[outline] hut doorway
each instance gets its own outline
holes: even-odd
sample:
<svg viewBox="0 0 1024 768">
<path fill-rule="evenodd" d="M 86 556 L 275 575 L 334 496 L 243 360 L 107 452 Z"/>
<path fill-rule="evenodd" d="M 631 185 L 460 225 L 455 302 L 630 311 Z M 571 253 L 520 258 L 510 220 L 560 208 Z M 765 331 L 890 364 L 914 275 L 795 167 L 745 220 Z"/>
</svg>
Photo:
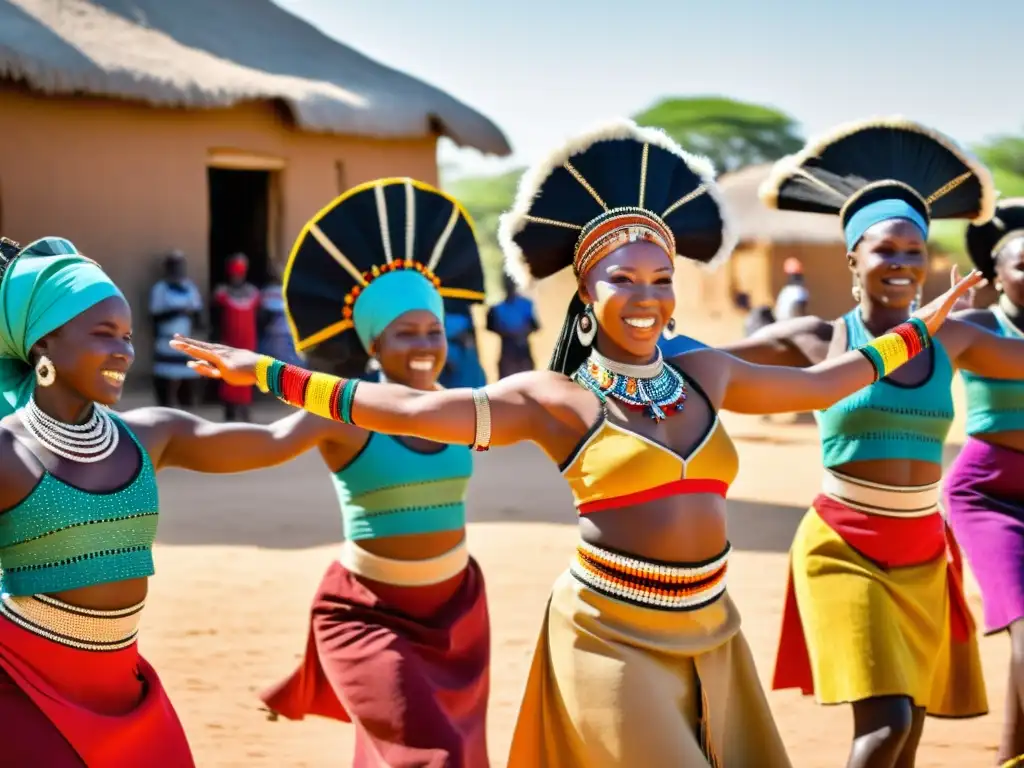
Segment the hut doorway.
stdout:
<svg viewBox="0 0 1024 768">
<path fill-rule="evenodd" d="M 223 283 L 226 277 L 226 262 L 235 253 L 244 253 L 249 259 L 249 281 L 261 288 L 267 283 L 270 260 L 270 219 L 272 179 L 273 172 L 264 170 L 243 170 L 208 168 L 209 205 L 209 284 L 211 288 Z"/>
</svg>

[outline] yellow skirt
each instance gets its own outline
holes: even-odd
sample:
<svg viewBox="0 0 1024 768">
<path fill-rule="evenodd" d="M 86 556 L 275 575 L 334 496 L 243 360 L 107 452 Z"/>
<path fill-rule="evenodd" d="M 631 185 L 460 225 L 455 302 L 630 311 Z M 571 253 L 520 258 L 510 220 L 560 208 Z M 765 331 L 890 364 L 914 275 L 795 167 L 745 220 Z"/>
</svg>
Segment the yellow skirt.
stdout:
<svg viewBox="0 0 1024 768">
<path fill-rule="evenodd" d="M 883 696 L 904 695 L 936 717 L 969 717 L 987 714 L 987 700 L 977 640 L 973 632 L 961 643 L 952 638 L 950 612 L 951 601 L 946 558 L 942 556 L 917 565 L 887 569 L 853 549 L 812 507 L 798 528 L 791 550 L 792 580 L 817 700 L 823 704 L 847 703 Z M 779 651 L 779 665 L 792 661 L 795 650 L 786 647 L 785 628 Z"/>
<path fill-rule="evenodd" d="M 566 572 L 555 583 L 533 660 L 511 750 L 508 768 L 620 768 L 627 765 L 648 768 L 787 768 L 791 765 L 773 720 L 747 644 L 740 631 L 740 615 L 726 593 L 708 606 L 691 611 L 669 611 L 629 604 L 595 591 Z"/>
</svg>

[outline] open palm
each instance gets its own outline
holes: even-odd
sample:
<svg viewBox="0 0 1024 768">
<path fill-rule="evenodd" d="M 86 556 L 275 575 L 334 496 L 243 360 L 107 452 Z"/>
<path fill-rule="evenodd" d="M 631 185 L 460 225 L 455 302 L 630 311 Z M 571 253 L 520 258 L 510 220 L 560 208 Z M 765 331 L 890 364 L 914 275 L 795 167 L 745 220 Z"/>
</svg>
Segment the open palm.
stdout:
<svg viewBox="0 0 1024 768">
<path fill-rule="evenodd" d="M 235 386 L 251 386 L 257 383 L 255 371 L 259 355 L 254 352 L 180 336 L 176 336 L 171 342 L 172 347 L 195 358 L 188 363 L 190 367 L 204 377 L 224 380 L 227 384 Z"/>
<path fill-rule="evenodd" d="M 958 267 L 953 266 L 950 273 L 951 283 L 950 289 L 914 313 L 913 316 L 923 321 L 933 336 L 937 333 L 951 311 L 963 308 L 962 302 L 973 294 L 974 289 L 984 279 L 980 271 L 974 269 L 964 277 L 960 279 Z"/>
</svg>

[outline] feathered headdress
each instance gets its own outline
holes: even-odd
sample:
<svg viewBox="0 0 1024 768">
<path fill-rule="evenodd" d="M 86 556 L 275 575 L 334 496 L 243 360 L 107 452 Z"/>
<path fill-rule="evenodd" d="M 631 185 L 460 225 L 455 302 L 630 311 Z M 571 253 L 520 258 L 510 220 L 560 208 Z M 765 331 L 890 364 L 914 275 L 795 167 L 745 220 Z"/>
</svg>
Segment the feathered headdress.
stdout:
<svg viewBox="0 0 1024 768">
<path fill-rule="evenodd" d="M 708 265 L 727 258 L 736 243 L 714 181 L 714 168 L 708 160 L 686 153 L 661 130 L 641 128 L 630 120 L 617 120 L 577 137 L 523 175 L 513 208 L 501 218 L 498 235 L 505 255 L 506 270 L 521 285 L 551 275 L 572 264 L 578 276 L 625 242 L 637 239 L 654 241 L 668 252 Z"/>
<path fill-rule="evenodd" d="M 966 233 L 966 246 L 968 254 L 975 266 L 989 280 L 995 278 L 995 264 L 998 254 L 1009 242 L 1018 238 L 1024 238 L 1024 198 L 1012 198 L 999 201 L 992 219 L 986 223 L 969 226 Z"/>
<path fill-rule="evenodd" d="M 861 121 L 840 127 L 809 143 L 801 152 L 778 161 L 759 193 L 764 204 L 777 209 L 839 215 L 851 251 L 870 226 L 890 218 L 906 218 L 917 224 L 925 236 L 931 219 L 967 219 L 979 224 L 988 221 L 994 213 L 996 194 L 990 173 L 977 159 L 943 134 L 900 117 Z"/>
<path fill-rule="evenodd" d="M 337 337 L 356 336 L 365 351 L 390 322 L 411 309 L 427 309 L 443 320 L 443 296 L 481 303 L 485 298 L 483 273 L 473 225 L 467 212 L 455 199 L 422 182 L 406 178 L 388 178 L 365 183 L 342 194 L 313 217 L 301 231 L 285 267 L 283 285 L 286 313 L 297 351 L 307 351 Z"/>
</svg>

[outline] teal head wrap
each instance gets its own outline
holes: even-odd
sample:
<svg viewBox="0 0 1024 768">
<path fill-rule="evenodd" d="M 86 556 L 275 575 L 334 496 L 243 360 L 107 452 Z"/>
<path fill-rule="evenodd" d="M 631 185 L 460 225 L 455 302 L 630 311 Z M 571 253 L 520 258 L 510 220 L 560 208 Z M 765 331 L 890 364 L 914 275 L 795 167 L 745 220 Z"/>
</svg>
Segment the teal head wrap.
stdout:
<svg viewBox="0 0 1024 768">
<path fill-rule="evenodd" d="M 36 342 L 100 302 L 114 296 L 123 296 L 117 287 L 96 263 L 80 254 L 72 243 L 64 239 L 49 237 L 31 243 L 10 263 L 0 279 L 0 418 L 25 405 L 34 391 L 35 377 L 30 361 L 30 350 Z"/>
<path fill-rule="evenodd" d="M 353 308 L 353 326 L 364 348 L 369 351 L 371 345 L 391 322 L 407 312 L 415 310 L 427 310 L 444 322 L 444 304 L 441 295 L 427 277 L 415 270 L 405 269 L 386 273 L 374 279 L 358 296 Z"/>
</svg>

